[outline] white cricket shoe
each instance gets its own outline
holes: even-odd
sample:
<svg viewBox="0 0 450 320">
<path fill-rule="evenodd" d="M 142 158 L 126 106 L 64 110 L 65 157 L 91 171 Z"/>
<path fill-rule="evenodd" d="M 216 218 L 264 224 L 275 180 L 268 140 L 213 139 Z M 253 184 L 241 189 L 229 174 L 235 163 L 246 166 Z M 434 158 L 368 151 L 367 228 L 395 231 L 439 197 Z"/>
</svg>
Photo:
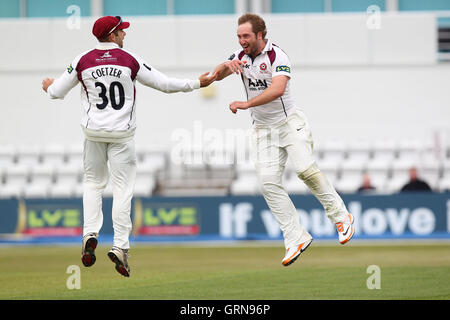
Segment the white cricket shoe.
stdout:
<svg viewBox="0 0 450 320">
<path fill-rule="evenodd" d="M 82 242 L 82 253 L 81 258 L 82 262 L 85 267 L 89 267 L 93 265 L 96 261 L 95 250 L 98 244 L 98 239 L 97 241 L 98 234 L 96 233 L 88 233 L 83 237 Z"/>
<path fill-rule="evenodd" d="M 353 226 L 354 218 L 349 212 L 348 217 L 348 221 L 346 222 L 340 222 L 336 223 L 336 227 L 338 232 L 339 240 L 340 243 L 343 244 L 347 243 L 353 236 L 355 231 Z"/>
<path fill-rule="evenodd" d="M 312 238 L 310 239 L 305 242 L 293 247 L 289 248 L 286 252 L 286 254 L 282 261 L 283 266 L 288 266 L 294 262 L 295 262 L 302 252 L 306 250 L 313 240 Z"/>
<path fill-rule="evenodd" d="M 111 261 L 116 264 L 115 268 L 117 272 L 126 277 L 130 277 L 130 268 L 128 264 L 128 259 L 129 255 L 128 253 L 128 249 L 123 249 L 113 246 L 111 250 L 107 254 Z"/>
</svg>

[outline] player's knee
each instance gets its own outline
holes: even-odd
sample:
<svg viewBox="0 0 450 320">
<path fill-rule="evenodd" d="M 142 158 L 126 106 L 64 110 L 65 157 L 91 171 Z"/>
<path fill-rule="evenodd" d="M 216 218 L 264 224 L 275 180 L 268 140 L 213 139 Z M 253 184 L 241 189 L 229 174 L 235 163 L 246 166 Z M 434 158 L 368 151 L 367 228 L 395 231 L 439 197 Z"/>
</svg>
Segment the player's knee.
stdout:
<svg viewBox="0 0 450 320">
<path fill-rule="evenodd" d="M 312 176 L 320 172 L 320 171 L 316 163 L 314 163 L 305 169 L 296 171 L 298 177 L 304 181 L 309 179 Z"/>
<path fill-rule="evenodd" d="M 98 178 L 100 177 L 94 177 L 87 175 L 85 175 L 83 181 L 85 186 L 92 189 L 99 189 L 101 190 L 105 189 L 108 183 L 108 177 Z"/>
</svg>

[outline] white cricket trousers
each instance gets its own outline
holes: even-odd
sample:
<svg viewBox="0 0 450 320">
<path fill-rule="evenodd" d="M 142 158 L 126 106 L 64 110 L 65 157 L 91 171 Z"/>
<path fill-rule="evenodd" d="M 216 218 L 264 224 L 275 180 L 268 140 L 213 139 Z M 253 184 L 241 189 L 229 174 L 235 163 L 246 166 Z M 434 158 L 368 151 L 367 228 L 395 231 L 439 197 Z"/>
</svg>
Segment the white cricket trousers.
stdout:
<svg viewBox="0 0 450 320">
<path fill-rule="evenodd" d="M 103 223 L 102 200 L 103 193 L 108 182 L 110 175 L 113 186 L 113 195 L 112 218 L 114 232 L 113 245 L 123 249 L 129 249 L 129 236 L 132 228 L 132 224 L 130 215 L 131 211 L 131 203 L 135 181 L 136 173 L 136 160 L 134 140 L 124 143 L 110 143 L 85 140 L 84 145 L 83 157 L 84 169 L 84 191 L 83 195 L 84 219 L 83 236 L 92 232 L 99 233 Z"/>
<path fill-rule="evenodd" d="M 288 116 L 284 121 L 272 126 L 254 126 L 253 133 L 253 139 L 254 157 L 261 190 L 269 208 L 280 225 L 283 235 L 286 249 L 300 244 L 312 238 L 310 234 L 301 225 L 298 213 L 288 194 L 282 184 L 282 179 L 288 156 L 297 174 L 309 188 L 313 194 L 317 198 L 324 208 L 328 218 L 334 223 L 348 221 L 348 212 L 343 201 L 322 172 L 318 169 L 313 156 L 313 141 L 309 125 L 305 116 L 301 111 Z"/>
</svg>

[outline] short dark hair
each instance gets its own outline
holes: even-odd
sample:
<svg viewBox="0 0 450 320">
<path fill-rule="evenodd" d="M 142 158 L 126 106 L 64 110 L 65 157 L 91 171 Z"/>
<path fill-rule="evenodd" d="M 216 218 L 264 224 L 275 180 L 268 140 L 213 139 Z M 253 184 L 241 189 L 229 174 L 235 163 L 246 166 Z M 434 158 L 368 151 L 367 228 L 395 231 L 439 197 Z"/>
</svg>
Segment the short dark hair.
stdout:
<svg viewBox="0 0 450 320">
<path fill-rule="evenodd" d="M 118 35 L 118 30 L 114 30 L 113 32 L 109 34 L 105 37 L 101 39 L 99 39 L 99 42 L 109 42 L 109 38 L 110 34 L 114 33 L 117 37 Z"/>
<path fill-rule="evenodd" d="M 267 33 L 267 31 L 265 23 L 263 19 L 259 16 L 254 14 L 248 13 L 243 15 L 238 19 L 238 26 L 247 22 L 251 23 L 253 32 L 257 35 L 259 32 L 263 32 L 262 33 L 263 40 L 264 39 Z"/>
</svg>

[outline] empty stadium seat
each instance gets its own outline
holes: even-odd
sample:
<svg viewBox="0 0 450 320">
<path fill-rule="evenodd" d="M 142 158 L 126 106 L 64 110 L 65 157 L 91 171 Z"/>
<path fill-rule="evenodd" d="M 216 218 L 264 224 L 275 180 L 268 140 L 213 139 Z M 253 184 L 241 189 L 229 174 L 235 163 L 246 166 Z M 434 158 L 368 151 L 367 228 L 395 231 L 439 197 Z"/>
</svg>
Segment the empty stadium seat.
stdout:
<svg viewBox="0 0 450 320">
<path fill-rule="evenodd" d="M 322 153 L 322 157 L 316 161 L 320 164 L 320 168 L 329 169 L 335 168 L 339 169 L 345 157 L 346 153 L 346 145 L 344 141 L 340 140 L 327 140 L 321 147 Z"/>
<path fill-rule="evenodd" d="M 0 185 L 0 198 L 13 198 L 13 197 L 17 198 L 21 198 L 23 195 L 24 185 L 12 184 L 2 184 L 4 185 Z"/>
<path fill-rule="evenodd" d="M 442 163 L 442 175 L 439 180 L 437 185 L 437 189 L 442 192 L 446 191 L 450 191 L 450 159 L 444 159 Z"/>
<path fill-rule="evenodd" d="M 156 180 L 153 176 L 137 175 L 134 190 L 134 196 L 146 197 L 151 196 L 156 185 Z"/>
<path fill-rule="evenodd" d="M 14 164 L 4 169 L 4 182 L 0 188 L 0 197 L 5 198 L 15 197 L 18 198 L 23 196 L 25 186 L 29 183 L 30 173 L 30 169 L 29 165 L 23 164 Z"/>
<path fill-rule="evenodd" d="M 439 181 L 441 176 L 441 163 L 440 159 L 438 159 L 437 155 L 432 152 L 427 152 L 422 155 L 420 164 L 419 169 L 420 178 L 421 178 L 427 182 L 433 190 L 438 189 L 439 185 Z"/>
<path fill-rule="evenodd" d="M 82 164 L 83 158 L 83 145 L 81 144 L 72 144 L 74 145 L 70 145 L 65 149 L 66 157 L 66 161 L 68 165 L 74 165 L 72 164 L 80 165 Z"/>
<path fill-rule="evenodd" d="M 56 166 L 62 165 L 65 162 L 66 158 L 65 152 L 66 152 L 65 148 L 63 145 L 55 144 L 51 144 L 43 147 L 41 157 L 41 159 L 44 164 L 48 164 Z"/>
<path fill-rule="evenodd" d="M 81 163 L 77 161 L 73 162 L 68 162 L 55 167 L 55 179 L 57 184 L 63 184 L 74 185 L 81 181 L 81 178 L 83 174 L 83 167 Z"/>
<path fill-rule="evenodd" d="M 400 140 L 398 144 L 397 157 L 396 162 L 405 161 L 411 161 L 415 163 L 417 165 L 420 158 L 421 152 L 424 146 L 423 142 L 419 140 L 415 139 L 403 139 L 405 140 Z"/>
<path fill-rule="evenodd" d="M 310 192 L 309 189 L 301 179 L 294 173 L 295 174 L 288 175 L 284 181 L 283 179 L 283 185 L 288 194 L 306 194 Z"/>
<path fill-rule="evenodd" d="M 341 177 L 338 181 L 334 182 L 334 186 L 338 192 L 345 193 L 353 193 L 357 191 L 357 190 L 361 185 L 362 177 L 363 173 L 361 170 L 357 169 L 355 170 L 348 170 L 344 173 L 341 173 Z"/>
<path fill-rule="evenodd" d="M 258 179 L 255 172 L 242 172 L 237 179 L 232 182 L 230 189 L 231 194 L 236 195 L 255 195 L 259 193 Z"/>
<path fill-rule="evenodd" d="M 75 185 L 72 184 L 56 183 L 49 186 L 48 191 L 49 197 L 56 198 L 70 198 L 76 196 L 75 193 L 74 188 L 75 190 Z"/>
<path fill-rule="evenodd" d="M 30 176 L 31 184 L 44 185 L 48 185 L 52 183 L 53 183 L 54 178 L 54 174 L 56 170 L 55 166 L 53 164 L 49 163 L 44 163 L 30 168 Z"/>
<path fill-rule="evenodd" d="M 324 158 L 316 160 L 316 161 L 318 168 L 326 175 L 334 178 L 335 180 L 338 176 L 339 171 L 340 169 L 340 165 L 343 163 L 340 163 L 331 159 L 329 160 L 325 160 L 323 159 Z"/>
<path fill-rule="evenodd" d="M 74 185 L 73 188 L 73 193 L 74 197 L 82 198 L 84 191 L 84 185 L 82 181 L 80 181 L 80 182 Z"/>
<path fill-rule="evenodd" d="M 5 168 L 6 168 L 13 165 L 16 159 L 16 149 L 14 146 L 10 145 L 0 145 L 0 169 Z"/>
<path fill-rule="evenodd" d="M 44 163 L 30 168 L 30 183 L 25 185 L 24 190 L 24 197 L 29 198 L 42 198 L 48 197 L 49 193 L 48 194 L 49 188 L 52 184 L 54 179 L 54 173 L 55 169 L 53 165 L 48 163 Z"/>
<path fill-rule="evenodd" d="M 396 156 L 397 148 L 397 142 L 391 139 L 378 139 L 373 142 L 372 149 L 372 159 L 376 160 L 380 160 L 381 163 L 383 160 L 388 163 L 392 162 L 393 160 Z"/>
<path fill-rule="evenodd" d="M 34 145 L 20 145 L 17 149 L 17 162 L 20 164 L 32 166 L 39 164 L 41 155 L 41 150 L 40 146 Z"/>
<path fill-rule="evenodd" d="M 207 164 L 211 170 L 216 170 L 229 169 L 233 167 L 235 162 L 235 158 L 234 151 L 231 147 L 229 148 L 224 148 L 221 147 L 217 148 L 208 148 L 206 151 Z"/>
<path fill-rule="evenodd" d="M 30 170 L 30 166 L 25 164 L 16 164 L 10 167 L 9 167 L 5 173 L 5 175 L 6 183 L 10 185 L 21 185 L 23 186 L 29 182 Z"/>
<path fill-rule="evenodd" d="M 49 197 L 62 198 L 72 197 L 77 196 L 81 196 L 75 192 L 77 186 L 81 184 L 82 177 L 83 173 L 83 168 L 81 163 L 78 159 L 74 158 L 74 160 L 70 162 L 63 163 L 55 166 L 54 177 L 54 183 L 49 186 Z"/>
<path fill-rule="evenodd" d="M 151 164 L 147 163 L 143 164 L 137 166 L 135 185 L 135 195 L 140 196 L 151 196 L 156 185 L 156 170 L 155 172 L 156 167 Z"/>
<path fill-rule="evenodd" d="M 241 173 L 252 173 L 256 175 L 256 171 L 255 162 L 252 160 L 254 159 L 246 158 L 248 159 L 243 159 L 237 162 L 236 165 L 236 170 L 238 176 Z"/>
<path fill-rule="evenodd" d="M 47 198 L 49 194 L 49 185 L 31 184 L 26 186 L 23 189 L 23 196 L 26 198 Z"/>
<path fill-rule="evenodd" d="M 357 166 L 362 169 L 363 169 L 368 161 L 371 157 L 371 151 L 372 147 L 370 142 L 362 139 L 357 139 L 359 140 L 354 140 L 348 143 L 347 148 L 347 156 L 343 164 L 344 168 L 347 162 L 353 166 Z"/>
<path fill-rule="evenodd" d="M 168 164 L 169 160 L 165 151 L 159 149 L 142 146 L 138 146 L 136 147 L 138 159 L 137 165 L 139 166 L 143 164 L 146 166 L 151 167 L 155 171 L 161 170 L 165 168 Z"/>
</svg>

